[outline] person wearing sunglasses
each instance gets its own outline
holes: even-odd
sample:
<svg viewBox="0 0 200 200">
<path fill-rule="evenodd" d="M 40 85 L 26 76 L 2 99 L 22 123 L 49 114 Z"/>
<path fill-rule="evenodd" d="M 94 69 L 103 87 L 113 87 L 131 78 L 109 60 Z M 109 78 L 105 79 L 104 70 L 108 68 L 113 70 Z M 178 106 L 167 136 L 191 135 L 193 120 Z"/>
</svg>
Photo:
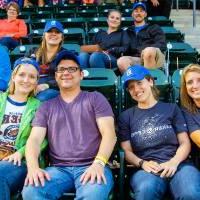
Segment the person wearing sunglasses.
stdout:
<svg viewBox="0 0 200 200">
<path fill-rule="evenodd" d="M 108 196 L 113 186 L 113 180 L 112 173 L 108 166 L 106 165 L 115 145 L 116 141 L 113 113 L 110 105 L 103 95 L 97 92 L 92 92 L 82 91 L 80 87 L 80 82 L 83 78 L 83 74 L 78 57 L 70 51 L 64 51 L 59 53 L 55 60 L 56 64 L 55 78 L 60 90 L 60 95 L 53 99 L 44 102 L 37 112 L 32 124 L 32 131 L 26 147 L 26 155 L 28 172 L 22 194 L 24 200 L 34 200 L 38 199 L 43 200 L 48 196 L 51 199 L 59 199 L 64 193 L 76 190 L 76 199 L 91 199 L 99 200 L 108 199 Z M 39 168 L 38 163 L 39 148 L 46 136 L 48 138 L 49 148 L 49 158 L 50 162 L 49 167 L 43 170 Z"/>
<path fill-rule="evenodd" d="M 20 11 L 18 4 L 15 2 L 11 2 L 7 5 L 6 9 L 7 13 L 7 19 L 1 19 L 0 22 L 0 44 L 4 45 L 5 46 L 10 50 L 14 49 L 19 43 L 20 38 L 23 37 L 27 36 L 27 27 L 24 20 L 22 19 L 17 19 L 18 16 Z"/>
</svg>

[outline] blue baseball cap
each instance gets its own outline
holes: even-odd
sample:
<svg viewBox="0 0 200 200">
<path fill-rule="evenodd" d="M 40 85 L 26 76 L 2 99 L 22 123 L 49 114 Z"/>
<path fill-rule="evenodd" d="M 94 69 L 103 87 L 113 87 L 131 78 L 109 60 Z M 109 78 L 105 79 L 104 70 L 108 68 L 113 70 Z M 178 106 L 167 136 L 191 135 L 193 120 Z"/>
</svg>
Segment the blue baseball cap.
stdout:
<svg viewBox="0 0 200 200">
<path fill-rule="evenodd" d="M 18 59 L 14 62 L 13 70 L 14 69 L 20 65 L 23 64 L 29 64 L 35 67 L 38 72 L 39 72 L 39 66 L 40 66 L 38 62 L 35 60 L 31 58 L 26 57 L 22 57 Z"/>
<path fill-rule="evenodd" d="M 137 2 L 133 4 L 133 10 L 134 10 L 138 7 L 142 7 L 145 12 L 147 11 L 147 9 L 145 3 L 141 2 Z"/>
<path fill-rule="evenodd" d="M 64 32 L 63 25 L 59 22 L 55 20 L 50 21 L 46 22 L 45 29 L 44 27 L 44 32 L 47 32 L 53 28 L 56 28 L 59 32 L 63 33 Z"/>
<path fill-rule="evenodd" d="M 80 62 L 78 56 L 77 56 L 72 52 L 68 50 L 64 50 L 60 52 L 56 55 L 56 56 L 54 61 L 56 66 L 57 68 L 57 66 L 61 60 L 72 60 L 78 64 L 80 67 Z"/>
<path fill-rule="evenodd" d="M 150 72 L 149 71 L 149 70 L 144 67 L 140 65 L 132 65 L 134 66 L 130 66 L 124 73 L 122 77 L 123 87 L 126 88 L 127 88 L 128 84 L 128 81 L 132 80 L 136 80 L 137 81 L 142 80 L 147 76 L 151 76 Z"/>
</svg>

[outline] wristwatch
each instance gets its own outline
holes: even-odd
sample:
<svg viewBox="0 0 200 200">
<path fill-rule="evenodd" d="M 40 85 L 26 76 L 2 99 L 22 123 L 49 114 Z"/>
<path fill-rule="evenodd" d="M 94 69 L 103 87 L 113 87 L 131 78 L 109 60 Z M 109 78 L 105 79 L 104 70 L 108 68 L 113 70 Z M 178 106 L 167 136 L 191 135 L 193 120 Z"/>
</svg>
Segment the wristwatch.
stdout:
<svg viewBox="0 0 200 200">
<path fill-rule="evenodd" d="M 138 164 L 138 167 L 141 168 L 144 162 L 144 161 L 145 160 L 141 159 Z"/>
</svg>

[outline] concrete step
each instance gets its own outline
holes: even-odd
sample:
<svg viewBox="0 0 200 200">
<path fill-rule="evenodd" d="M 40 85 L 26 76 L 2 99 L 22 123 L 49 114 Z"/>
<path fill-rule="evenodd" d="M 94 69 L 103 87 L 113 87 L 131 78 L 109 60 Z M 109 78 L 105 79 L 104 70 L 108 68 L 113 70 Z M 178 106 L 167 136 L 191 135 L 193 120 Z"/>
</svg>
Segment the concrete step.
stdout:
<svg viewBox="0 0 200 200">
<path fill-rule="evenodd" d="M 185 42 L 186 42 L 192 45 L 192 47 L 196 48 L 200 54 L 200 10 L 197 10 L 196 13 L 196 27 L 193 27 L 193 11 L 189 9 L 181 9 L 177 10 L 173 9 L 171 12 L 170 18 L 174 21 L 174 27 L 181 31 L 181 32 L 185 34 Z"/>
</svg>

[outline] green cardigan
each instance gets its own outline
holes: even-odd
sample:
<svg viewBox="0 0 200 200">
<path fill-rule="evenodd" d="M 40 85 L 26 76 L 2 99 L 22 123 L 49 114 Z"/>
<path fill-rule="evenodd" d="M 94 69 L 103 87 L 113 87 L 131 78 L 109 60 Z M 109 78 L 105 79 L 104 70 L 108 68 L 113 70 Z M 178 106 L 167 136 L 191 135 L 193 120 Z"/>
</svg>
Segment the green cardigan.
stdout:
<svg viewBox="0 0 200 200">
<path fill-rule="evenodd" d="M 40 105 L 40 101 L 36 99 L 33 97 L 29 97 L 27 102 L 25 111 L 23 112 L 20 124 L 19 129 L 15 143 L 15 149 L 22 154 L 23 158 L 25 155 L 25 147 L 26 143 L 31 131 L 31 123 L 33 118 L 34 118 L 36 110 L 37 110 Z M 8 93 L 6 92 L 4 93 L 0 93 L 0 126 L 1 126 L 3 119 L 3 118 L 5 111 Z M 41 150 L 42 150 L 47 146 L 47 142 L 45 139 L 41 146 Z"/>
</svg>

